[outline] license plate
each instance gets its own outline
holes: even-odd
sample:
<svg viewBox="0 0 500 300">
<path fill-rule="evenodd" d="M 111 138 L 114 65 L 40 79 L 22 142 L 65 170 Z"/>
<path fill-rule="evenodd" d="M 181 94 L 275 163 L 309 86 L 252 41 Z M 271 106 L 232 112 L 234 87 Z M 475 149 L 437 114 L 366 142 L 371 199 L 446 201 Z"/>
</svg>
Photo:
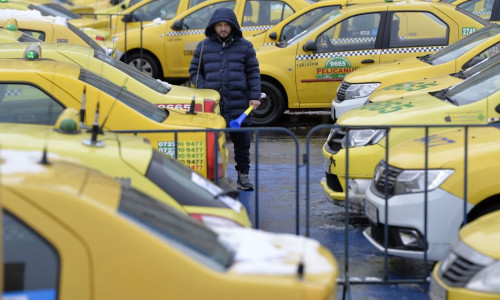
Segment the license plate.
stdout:
<svg viewBox="0 0 500 300">
<path fill-rule="evenodd" d="M 446 300 L 447 298 L 447 291 L 440 285 L 438 283 L 434 278 L 433 275 L 431 278 L 429 295 L 432 300 Z"/>
<path fill-rule="evenodd" d="M 364 212 L 366 216 L 370 221 L 376 225 L 378 224 L 378 211 L 377 207 L 372 204 L 365 199 L 364 204 Z"/>
<path fill-rule="evenodd" d="M 331 162 L 329 158 L 323 157 L 323 165 L 324 169 L 327 173 L 331 174 L 330 168 L 332 163 Z"/>
</svg>

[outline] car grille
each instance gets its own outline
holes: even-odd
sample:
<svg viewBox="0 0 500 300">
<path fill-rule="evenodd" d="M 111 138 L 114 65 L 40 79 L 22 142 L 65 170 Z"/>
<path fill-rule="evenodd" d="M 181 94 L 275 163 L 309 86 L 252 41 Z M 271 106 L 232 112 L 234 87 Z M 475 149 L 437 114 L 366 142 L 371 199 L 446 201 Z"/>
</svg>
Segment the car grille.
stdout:
<svg viewBox="0 0 500 300">
<path fill-rule="evenodd" d="M 394 189 L 397 176 L 404 170 L 397 168 L 388 165 L 388 175 L 386 180 L 385 167 L 385 162 L 381 161 L 377 169 L 377 173 L 375 175 L 375 188 L 380 194 L 385 195 L 385 187 L 387 184 L 387 189 L 388 197 L 392 197 L 394 194 Z"/>
<path fill-rule="evenodd" d="M 341 185 L 337 175 L 326 173 L 326 180 L 328 188 L 329 188 L 336 192 L 343 192 L 343 189 Z"/>
<path fill-rule="evenodd" d="M 346 91 L 351 84 L 348 83 L 344 81 L 342 81 L 337 92 L 337 101 L 341 102 L 345 100 L 345 95 Z"/>
<path fill-rule="evenodd" d="M 464 287 L 477 272 L 481 270 L 485 266 L 476 264 L 462 257 L 458 256 L 455 259 L 445 271 L 440 274 L 440 276 L 444 283 L 450 286 L 455 287 Z"/>
<path fill-rule="evenodd" d="M 346 131 L 344 128 L 338 127 L 334 127 L 332 130 L 333 133 L 331 133 L 327 142 L 327 144 L 331 153 L 336 153 L 340 150 L 342 149 L 342 145 L 345 140 L 346 135 Z"/>
</svg>

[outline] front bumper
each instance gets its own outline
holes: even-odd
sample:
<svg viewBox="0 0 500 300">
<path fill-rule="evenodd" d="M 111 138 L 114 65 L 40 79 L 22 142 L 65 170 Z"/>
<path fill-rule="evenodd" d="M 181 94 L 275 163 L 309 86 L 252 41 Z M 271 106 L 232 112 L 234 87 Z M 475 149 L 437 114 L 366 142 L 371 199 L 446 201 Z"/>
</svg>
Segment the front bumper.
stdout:
<svg viewBox="0 0 500 300">
<path fill-rule="evenodd" d="M 337 176 L 333 174 L 326 173 L 326 176 L 321 179 L 320 184 L 323 190 L 326 199 L 331 202 L 338 206 L 345 207 L 347 202 L 344 185 L 345 187 L 345 177 L 342 178 L 344 182 L 340 183 Z M 365 193 L 370 184 L 372 180 L 370 179 L 350 179 L 349 182 L 349 200 L 348 198 L 349 206 L 348 204 L 349 209 L 356 212 L 361 213 L 363 212 L 364 202 Z"/>
<path fill-rule="evenodd" d="M 337 119 L 343 114 L 348 111 L 361 106 L 368 100 L 368 97 L 356 98 L 355 99 L 343 100 L 342 102 L 338 101 L 337 96 L 332 102 L 331 108 L 331 112 L 332 120 L 336 120 Z"/>
<path fill-rule="evenodd" d="M 388 254 L 412 258 L 423 259 L 426 246 L 427 248 L 427 260 L 437 261 L 445 256 L 452 242 L 457 235 L 463 219 L 463 210 L 464 200 L 444 190 L 438 188 L 427 193 L 427 238 L 425 238 L 425 197 L 424 193 L 405 194 L 393 196 L 388 199 L 387 216 L 387 223 L 389 227 L 388 246 Z M 370 221 L 371 227 L 365 230 L 364 235 L 379 250 L 384 251 L 384 225 L 386 221 L 385 206 L 385 199 L 375 194 L 370 187 L 366 192 L 365 214 Z M 399 239 L 404 233 L 415 233 L 416 238 L 423 247 L 408 246 Z M 472 205 L 467 202 L 467 211 L 472 210 Z"/>
</svg>

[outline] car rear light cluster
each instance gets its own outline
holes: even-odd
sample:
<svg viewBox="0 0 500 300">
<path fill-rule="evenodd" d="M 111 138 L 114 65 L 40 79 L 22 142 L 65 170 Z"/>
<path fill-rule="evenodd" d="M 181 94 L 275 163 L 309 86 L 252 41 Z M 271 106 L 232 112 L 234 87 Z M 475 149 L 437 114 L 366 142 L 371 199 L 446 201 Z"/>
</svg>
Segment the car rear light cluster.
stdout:
<svg viewBox="0 0 500 300">
<path fill-rule="evenodd" d="M 224 162 L 223 157 L 223 152 L 219 143 L 217 143 L 220 132 L 207 132 L 207 176 L 210 180 L 215 181 L 217 175 L 218 180 L 225 176 Z M 217 174 L 216 173 L 216 169 L 215 165 L 217 165 Z M 214 155 L 217 150 L 217 156 Z M 216 144 L 217 148 L 214 148 Z"/>
<path fill-rule="evenodd" d="M 212 215 L 196 214 L 190 214 L 191 217 L 195 219 L 200 221 L 209 227 L 215 226 L 236 227 L 242 227 L 242 225 L 241 225 L 236 222 L 232 220 L 217 216 Z"/>
<path fill-rule="evenodd" d="M 209 113 L 214 113 L 215 107 L 216 102 L 214 100 L 210 99 L 204 99 L 204 112 Z"/>
</svg>

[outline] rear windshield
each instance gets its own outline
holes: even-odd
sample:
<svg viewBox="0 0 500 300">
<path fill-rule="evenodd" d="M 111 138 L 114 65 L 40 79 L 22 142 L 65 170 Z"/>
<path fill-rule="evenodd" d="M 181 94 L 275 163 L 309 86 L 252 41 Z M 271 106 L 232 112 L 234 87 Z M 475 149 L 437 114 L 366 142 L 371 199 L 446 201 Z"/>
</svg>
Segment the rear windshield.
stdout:
<svg viewBox="0 0 500 300">
<path fill-rule="evenodd" d="M 206 265 L 220 271 L 224 271 L 232 264 L 233 254 L 220 243 L 217 238 L 217 234 L 205 227 L 198 221 L 194 220 L 170 207 L 166 204 L 158 201 L 138 191 L 131 188 L 122 187 L 122 194 L 118 211 L 121 215 L 126 217 L 150 232 L 164 240 L 170 245 L 176 248 L 181 252 Z"/>
<path fill-rule="evenodd" d="M 94 40 L 89 36 L 81 30 L 79 29 L 75 26 L 70 23 L 67 23 L 68 28 L 78 36 L 90 47 L 100 53 L 106 54 L 106 51 Z"/>
<path fill-rule="evenodd" d="M 152 161 L 147 172 L 146 177 L 148 178 L 173 198 L 181 205 L 226 208 L 231 208 L 235 210 L 239 210 L 241 205 L 238 201 L 223 194 L 223 190 L 208 180 L 199 175 L 189 168 L 175 160 L 155 150 L 153 153 Z"/>
<path fill-rule="evenodd" d="M 481 72 L 457 85 L 450 88 L 446 94 L 447 98 L 451 98 L 458 106 L 466 105 L 481 100 L 485 99 L 491 95 L 498 92 L 500 89 L 500 64 L 496 64 L 495 66 Z"/>
<path fill-rule="evenodd" d="M 103 62 L 116 68 L 137 80 L 151 89 L 159 93 L 166 94 L 171 90 L 164 85 L 151 77 L 146 75 L 135 68 L 128 65 L 101 52 L 97 53 L 93 56 Z"/>
<path fill-rule="evenodd" d="M 91 85 L 105 93 L 111 96 L 140 113 L 151 120 L 161 123 L 167 118 L 167 111 L 161 109 L 144 99 L 100 76 L 85 69 L 81 68 L 79 79 Z"/>
</svg>

